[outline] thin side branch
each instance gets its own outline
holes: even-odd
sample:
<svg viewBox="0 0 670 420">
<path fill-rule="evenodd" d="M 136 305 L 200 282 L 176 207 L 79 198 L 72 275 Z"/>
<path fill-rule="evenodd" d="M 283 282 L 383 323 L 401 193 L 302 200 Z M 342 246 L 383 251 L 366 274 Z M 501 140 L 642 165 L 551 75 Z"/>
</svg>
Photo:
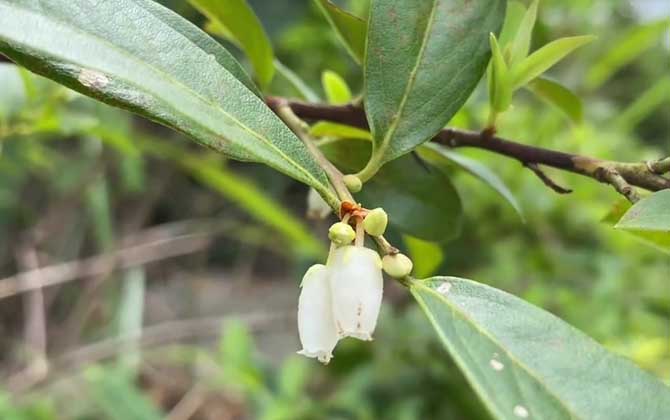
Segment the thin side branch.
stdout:
<svg viewBox="0 0 670 420">
<path fill-rule="evenodd" d="M 554 191 L 560 194 L 568 194 L 572 192 L 572 190 L 563 187 L 554 182 L 540 167 L 537 163 L 525 163 L 525 166 L 529 169 L 548 187 Z"/>
<path fill-rule="evenodd" d="M 581 155 L 562 152 L 519 143 L 496 136 L 489 132 L 484 133 L 447 128 L 437 134 L 431 141 L 450 148 L 468 147 L 481 149 L 517 160 L 527 167 L 540 165 L 579 174 L 611 185 L 630 200 L 636 197 L 633 186 L 652 191 L 670 189 L 670 180 L 662 175 L 670 172 L 670 156 L 657 161 L 633 163 L 610 161 Z M 344 124 L 365 129 L 369 129 L 363 108 L 355 105 L 336 106 L 289 101 L 283 98 L 269 97 L 265 101 L 272 107 L 276 107 L 279 102 L 288 104 L 298 117 L 309 121 L 324 120 Z M 633 190 L 632 194 L 620 181 L 624 182 Z M 553 190 L 555 185 L 552 181 L 549 185 Z"/>
</svg>

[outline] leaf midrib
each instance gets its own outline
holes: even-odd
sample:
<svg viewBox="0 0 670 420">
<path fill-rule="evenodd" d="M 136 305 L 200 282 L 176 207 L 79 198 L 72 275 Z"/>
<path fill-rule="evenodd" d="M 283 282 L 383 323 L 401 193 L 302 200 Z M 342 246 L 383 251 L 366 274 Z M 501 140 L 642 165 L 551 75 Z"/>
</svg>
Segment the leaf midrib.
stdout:
<svg viewBox="0 0 670 420">
<path fill-rule="evenodd" d="M 404 112 L 407 101 L 416 80 L 418 70 L 423 60 L 430 33 L 434 23 L 437 8 L 438 0 L 434 0 L 425 30 L 423 35 L 422 42 L 416 62 L 411 72 L 395 117 L 388 129 L 379 148 L 374 154 L 382 158 L 391 142 L 391 140 L 396 131 L 402 116 Z"/>
<path fill-rule="evenodd" d="M 542 385 L 546 392 L 557 400 L 573 418 L 580 418 L 575 414 L 575 410 L 570 406 L 561 398 L 557 395 L 553 389 L 549 387 L 545 381 L 537 377 L 533 372 L 526 364 L 522 362 L 511 353 L 494 337 L 485 330 L 479 327 L 475 321 L 457 305 L 452 303 L 434 289 L 415 280 L 412 287 L 425 289 L 429 293 L 435 296 L 444 303 L 456 313 L 457 313 L 465 320 L 480 334 L 488 339 L 505 353 L 509 359 L 517 365 L 530 377 L 537 381 L 538 384 Z M 449 283 L 448 279 L 444 281 Z M 455 284 L 450 282 L 452 286 Z"/>
<path fill-rule="evenodd" d="M 325 186 L 308 171 L 298 163 L 291 159 L 280 149 L 275 146 L 270 140 L 243 124 L 236 118 L 220 107 L 215 103 L 198 93 L 194 91 L 180 81 L 175 79 L 159 67 L 148 64 L 144 61 L 139 60 L 125 50 L 110 42 L 103 38 L 77 27 L 68 24 L 60 19 L 50 17 L 23 7 L 15 5 L 8 5 L 7 1 L 1 0 L 10 10 L 15 9 L 21 10 L 27 14 L 36 16 L 39 18 L 74 31 L 91 38 L 124 56 L 131 61 L 137 63 L 143 67 L 150 69 L 159 75 L 163 76 L 164 80 L 181 88 L 182 91 L 198 99 L 202 102 L 226 116 L 244 131 L 256 138 L 280 155 L 283 159 L 309 179 L 311 179 L 317 184 Z M 63 57 L 59 57 L 63 62 L 69 62 L 74 64 L 81 68 L 85 68 L 99 71 L 104 74 L 108 73 L 100 69 L 95 69 L 91 66 L 79 65 L 77 61 Z M 166 25 L 176 33 L 198 49 L 202 50 L 199 46 L 195 45 L 192 41 L 168 25 Z M 229 72 L 224 67 L 219 64 L 220 68 L 228 74 L 235 82 L 240 83 L 247 91 L 248 89 Z M 130 85 L 140 89 L 136 84 L 128 80 L 115 75 L 114 77 L 125 82 Z M 221 134 L 201 124 L 197 124 L 215 134 L 220 136 Z M 58 56 L 47 52 L 47 55 L 54 57 Z M 190 120 L 197 122 L 193 118 L 189 117 Z M 34 46 L 26 45 L 31 48 L 35 48 Z M 157 18 L 153 13 L 152 17 Z M 254 96 L 252 91 L 248 91 Z M 182 112 L 181 115 L 187 115 Z M 16 43 L 21 45 L 25 44 Z M 245 147 L 242 148 L 249 150 Z"/>
</svg>

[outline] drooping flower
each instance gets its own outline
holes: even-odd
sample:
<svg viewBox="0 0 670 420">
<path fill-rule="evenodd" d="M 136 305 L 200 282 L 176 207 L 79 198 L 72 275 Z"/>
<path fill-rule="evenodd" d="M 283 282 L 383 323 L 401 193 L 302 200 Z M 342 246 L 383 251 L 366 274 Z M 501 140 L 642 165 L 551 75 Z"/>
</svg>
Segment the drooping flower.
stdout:
<svg viewBox="0 0 670 420">
<path fill-rule="evenodd" d="M 353 337 L 363 340 L 372 340 L 372 334 L 375 328 L 381 305 L 383 289 L 382 265 L 379 255 L 374 251 L 361 246 L 349 246 L 338 247 L 332 251 L 328 262 L 330 286 L 332 293 L 332 307 L 336 331 L 340 338 L 347 337 Z"/>
<path fill-rule="evenodd" d="M 303 348 L 297 353 L 307 357 L 316 358 L 326 365 L 332 357 L 332 352 L 338 342 L 338 336 L 333 315 L 331 291 L 328 279 L 330 270 L 323 264 L 315 264 L 305 274 L 302 281 L 298 307 L 298 325 L 299 335 Z"/>
</svg>

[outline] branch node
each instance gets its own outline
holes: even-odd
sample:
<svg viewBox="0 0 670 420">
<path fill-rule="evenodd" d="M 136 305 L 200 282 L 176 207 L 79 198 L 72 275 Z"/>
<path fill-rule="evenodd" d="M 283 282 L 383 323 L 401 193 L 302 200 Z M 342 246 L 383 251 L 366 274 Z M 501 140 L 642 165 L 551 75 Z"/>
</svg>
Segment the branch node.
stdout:
<svg viewBox="0 0 670 420">
<path fill-rule="evenodd" d="M 609 167 L 601 167 L 596 170 L 594 175 L 599 181 L 610 184 L 618 192 L 628 199 L 631 203 L 635 203 L 641 199 L 637 192 L 616 169 Z"/>
<path fill-rule="evenodd" d="M 572 193 L 572 190 L 561 186 L 556 183 L 540 168 L 538 164 L 525 162 L 522 164 L 529 169 L 548 187 L 554 191 L 560 194 L 567 194 Z"/>
</svg>

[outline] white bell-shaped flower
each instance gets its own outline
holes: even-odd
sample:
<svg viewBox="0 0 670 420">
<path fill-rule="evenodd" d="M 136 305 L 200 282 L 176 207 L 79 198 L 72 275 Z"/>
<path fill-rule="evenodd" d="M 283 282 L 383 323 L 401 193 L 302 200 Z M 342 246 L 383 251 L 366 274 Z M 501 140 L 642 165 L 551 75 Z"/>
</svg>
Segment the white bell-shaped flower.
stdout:
<svg viewBox="0 0 670 420">
<path fill-rule="evenodd" d="M 339 337 L 353 337 L 363 340 L 372 340 L 372 334 L 375 328 L 381 305 L 383 289 L 382 265 L 380 257 L 375 251 L 359 246 L 343 246 L 332 251 L 329 259 L 328 266 L 330 270 L 330 283 L 333 301 L 332 305 L 336 329 Z"/>
<path fill-rule="evenodd" d="M 333 316 L 331 292 L 328 279 L 329 269 L 321 264 L 315 264 L 307 271 L 302 280 L 298 308 L 298 327 L 300 339 L 303 349 L 297 353 L 309 357 L 316 358 L 326 365 L 332 357 L 332 352 L 338 341 L 338 335 L 336 330 Z"/>
</svg>

